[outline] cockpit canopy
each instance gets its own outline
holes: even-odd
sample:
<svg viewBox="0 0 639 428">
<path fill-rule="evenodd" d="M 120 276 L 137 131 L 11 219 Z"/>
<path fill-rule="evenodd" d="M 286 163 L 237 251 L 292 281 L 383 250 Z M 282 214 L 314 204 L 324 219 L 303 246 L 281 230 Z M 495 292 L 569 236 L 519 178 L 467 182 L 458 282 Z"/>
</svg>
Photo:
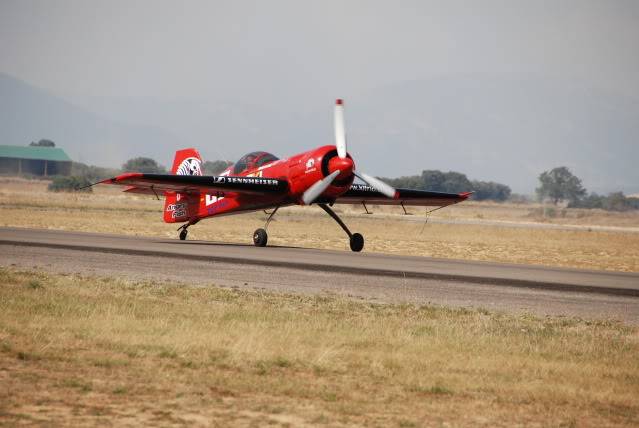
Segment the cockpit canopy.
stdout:
<svg viewBox="0 0 639 428">
<path fill-rule="evenodd" d="M 266 152 L 259 151 L 257 152 L 252 152 L 245 155 L 236 162 L 233 167 L 233 174 L 236 175 L 240 174 L 245 171 L 254 169 L 273 161 L 280 159 L 275 156 L 271 154 Z"/>
</svg>

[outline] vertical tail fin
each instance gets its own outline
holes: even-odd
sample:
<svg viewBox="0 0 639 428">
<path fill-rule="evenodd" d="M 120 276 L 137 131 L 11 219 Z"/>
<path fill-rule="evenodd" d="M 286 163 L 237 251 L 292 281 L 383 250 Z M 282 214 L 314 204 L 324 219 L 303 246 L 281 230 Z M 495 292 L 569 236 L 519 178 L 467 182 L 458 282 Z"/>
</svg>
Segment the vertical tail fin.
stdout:
<svg viewBox="0 0 639 428">
<path fill-rule="evenodd" d="M 193 148 L 188 148 L 176 152 L 172 168 L 170 173 L 177 175 L 202 175 L 202 170 L 201 165 L 202 161 L 199 152 Z"/>
<path fill-rule="evenodd" d="M 168 223 L 183 222 L 187 221 L 198 213 L 200 194 L 167 193 L 165 200 L 164 211 L 164 221 Z M 193 148 L 176 151 L 171 173 L 177 175 L 202 175 L 202 161 L 199 152 Z"/>
</svg>

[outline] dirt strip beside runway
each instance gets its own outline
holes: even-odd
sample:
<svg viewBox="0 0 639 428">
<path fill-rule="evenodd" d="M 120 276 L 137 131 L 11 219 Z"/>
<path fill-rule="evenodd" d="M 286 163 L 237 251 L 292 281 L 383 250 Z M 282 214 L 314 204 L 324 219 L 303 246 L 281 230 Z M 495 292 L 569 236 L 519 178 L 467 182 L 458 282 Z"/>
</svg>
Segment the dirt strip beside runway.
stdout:
<svg viewBox="0 0 639 428">
<path fill-rule="evenodd" d="M 482 308 L 515 313 L 530 313 L 541 316 L 548 315 L 573 316 L 590 319 L 612 319 L 639 325 L 639 298 L 625 296 L 548 290 L 523 287 L 499 286 L 446 280 L 370 275 L 279 267 L 200 260 L 193 260 L 186 257 L 181 259 L 143 255 L 130 255 L 81 250 L 60 249 L 38 246 L 26 246 L 1 244 L 0 266 L 18 269 L 36 269 L 54 273 L 77 274 L 96 276 L 119 276 L 135 281 L 153 280 L 184 283 L 199 286 L 216 286 L 304 294 L 329 294 L 381 303 L 399 303 L 432 304 L 456 307 Z"/>
</svg>

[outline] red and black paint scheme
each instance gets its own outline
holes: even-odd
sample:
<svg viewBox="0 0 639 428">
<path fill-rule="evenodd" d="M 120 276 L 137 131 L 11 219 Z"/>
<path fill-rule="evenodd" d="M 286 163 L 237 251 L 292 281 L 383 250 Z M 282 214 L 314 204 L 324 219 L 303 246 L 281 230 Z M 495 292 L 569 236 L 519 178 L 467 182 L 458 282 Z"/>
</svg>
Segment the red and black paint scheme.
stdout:
<svg viewBox="0 0 639 428">
<path fill-rule="evenodd" d="M 202 176 L 202 160 L 197 150 L 191 148 L 177 151 L 170 174 L 126 173 L 99 183 L 127 186 L 126 192 L 165 196 L 164 221 L 170 223 L 183 223 L 179 230 L 181 240 L 186 239 L 188 227 L 208 217 L 234 214 L 251 211 L 272 209 L 265 227 L 256 230 L 253 237 L 255 246 L 265 246 L 267 242 L 266 229 L 277 209 L 284 206 L 316 204 L 333 217 L 349 236 L 351 250 L 360 252 L 365 242 L 360 234 L 351 232 L 330 207 L 335 204 L 368 204 L 412 206 L 442 207 L 466 200 L 472 193 L 447 193 L 405 189 L 395 189 L 378 179 L 356 171 L 353 159 L 346 149 L 342 100 L 337 100 L 335 108 L 335 132 L 336 144 L 323 146 L 282 160 L 267 152 L 253 152 L 246 155 L 218 176 Z M 367 184 L 353 184 L 355 177 L 359 178 Z"/>
</svg>

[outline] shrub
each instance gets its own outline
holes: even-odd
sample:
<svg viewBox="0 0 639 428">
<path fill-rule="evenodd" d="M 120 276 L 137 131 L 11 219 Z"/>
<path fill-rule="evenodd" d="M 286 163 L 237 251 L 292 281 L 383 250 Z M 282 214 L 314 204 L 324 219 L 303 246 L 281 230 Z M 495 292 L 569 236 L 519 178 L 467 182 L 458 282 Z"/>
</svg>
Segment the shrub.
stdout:
<svg viewBox="0 0 639 428">
<path fill-rule="evenodd" d="M 88 192 L 92 192 L 92 187 L 85 187 L 90 185 L 91 183 L 87 178 L 74 176 L 58 176 L 53 179 L 53 181 L 49 184 L 48 189 L 49 191 L 58 192 L 68 192 L 77 191 Z M 83 189 L 79 188 L 84 187 Z"/>
<path fill-rule="evenodd" d="M 639 200 L 627 197 L 621 192 L 614 192 L 606 196 L 600 195 L 593 193 L 585 197 L 570 203 L 569 208 L 581 208 L 592 209 L 596 208 L 603 209 L 607 211 L 625 211 L 639 209 Z"/>
<path fill-rule="evenodd" d="M 223 172 L 228 167 L 233 164 L 233 162 L 218 160 L 213 161 L 205 161 L 202 167 L 204 175 L 217 175 Z"/>
<path fill-rule="evenodd" d="M 108 178 L 115 177 L 122 172 L 118 169 L 112 168 L 108 168 L 100 167 L 92 165 L 88 165 L 78 162 L 72 162 L 71 173 L 72 176 L 80 177 L 88 180 L 92 183 Z"/>
<path fill-rule="evenodd" d="M 136 157 L 129 160 L 123 164 L 122 169 L 125 172 L 157 173 L 162 174 L 167 172 L 164 166 L 160 165 L 153 159 L 145 157 Z"/>
<path fill-rule="evenodd" d="M 472 187 L 475 192 L 473 196 L 473 200 L 485 200 L 504 201 L 510 198 L 511 194 L 511 189 L 506 185 L 494 182 L 489 182 L 474 180 L 472 183 Z"/>
</svg>

